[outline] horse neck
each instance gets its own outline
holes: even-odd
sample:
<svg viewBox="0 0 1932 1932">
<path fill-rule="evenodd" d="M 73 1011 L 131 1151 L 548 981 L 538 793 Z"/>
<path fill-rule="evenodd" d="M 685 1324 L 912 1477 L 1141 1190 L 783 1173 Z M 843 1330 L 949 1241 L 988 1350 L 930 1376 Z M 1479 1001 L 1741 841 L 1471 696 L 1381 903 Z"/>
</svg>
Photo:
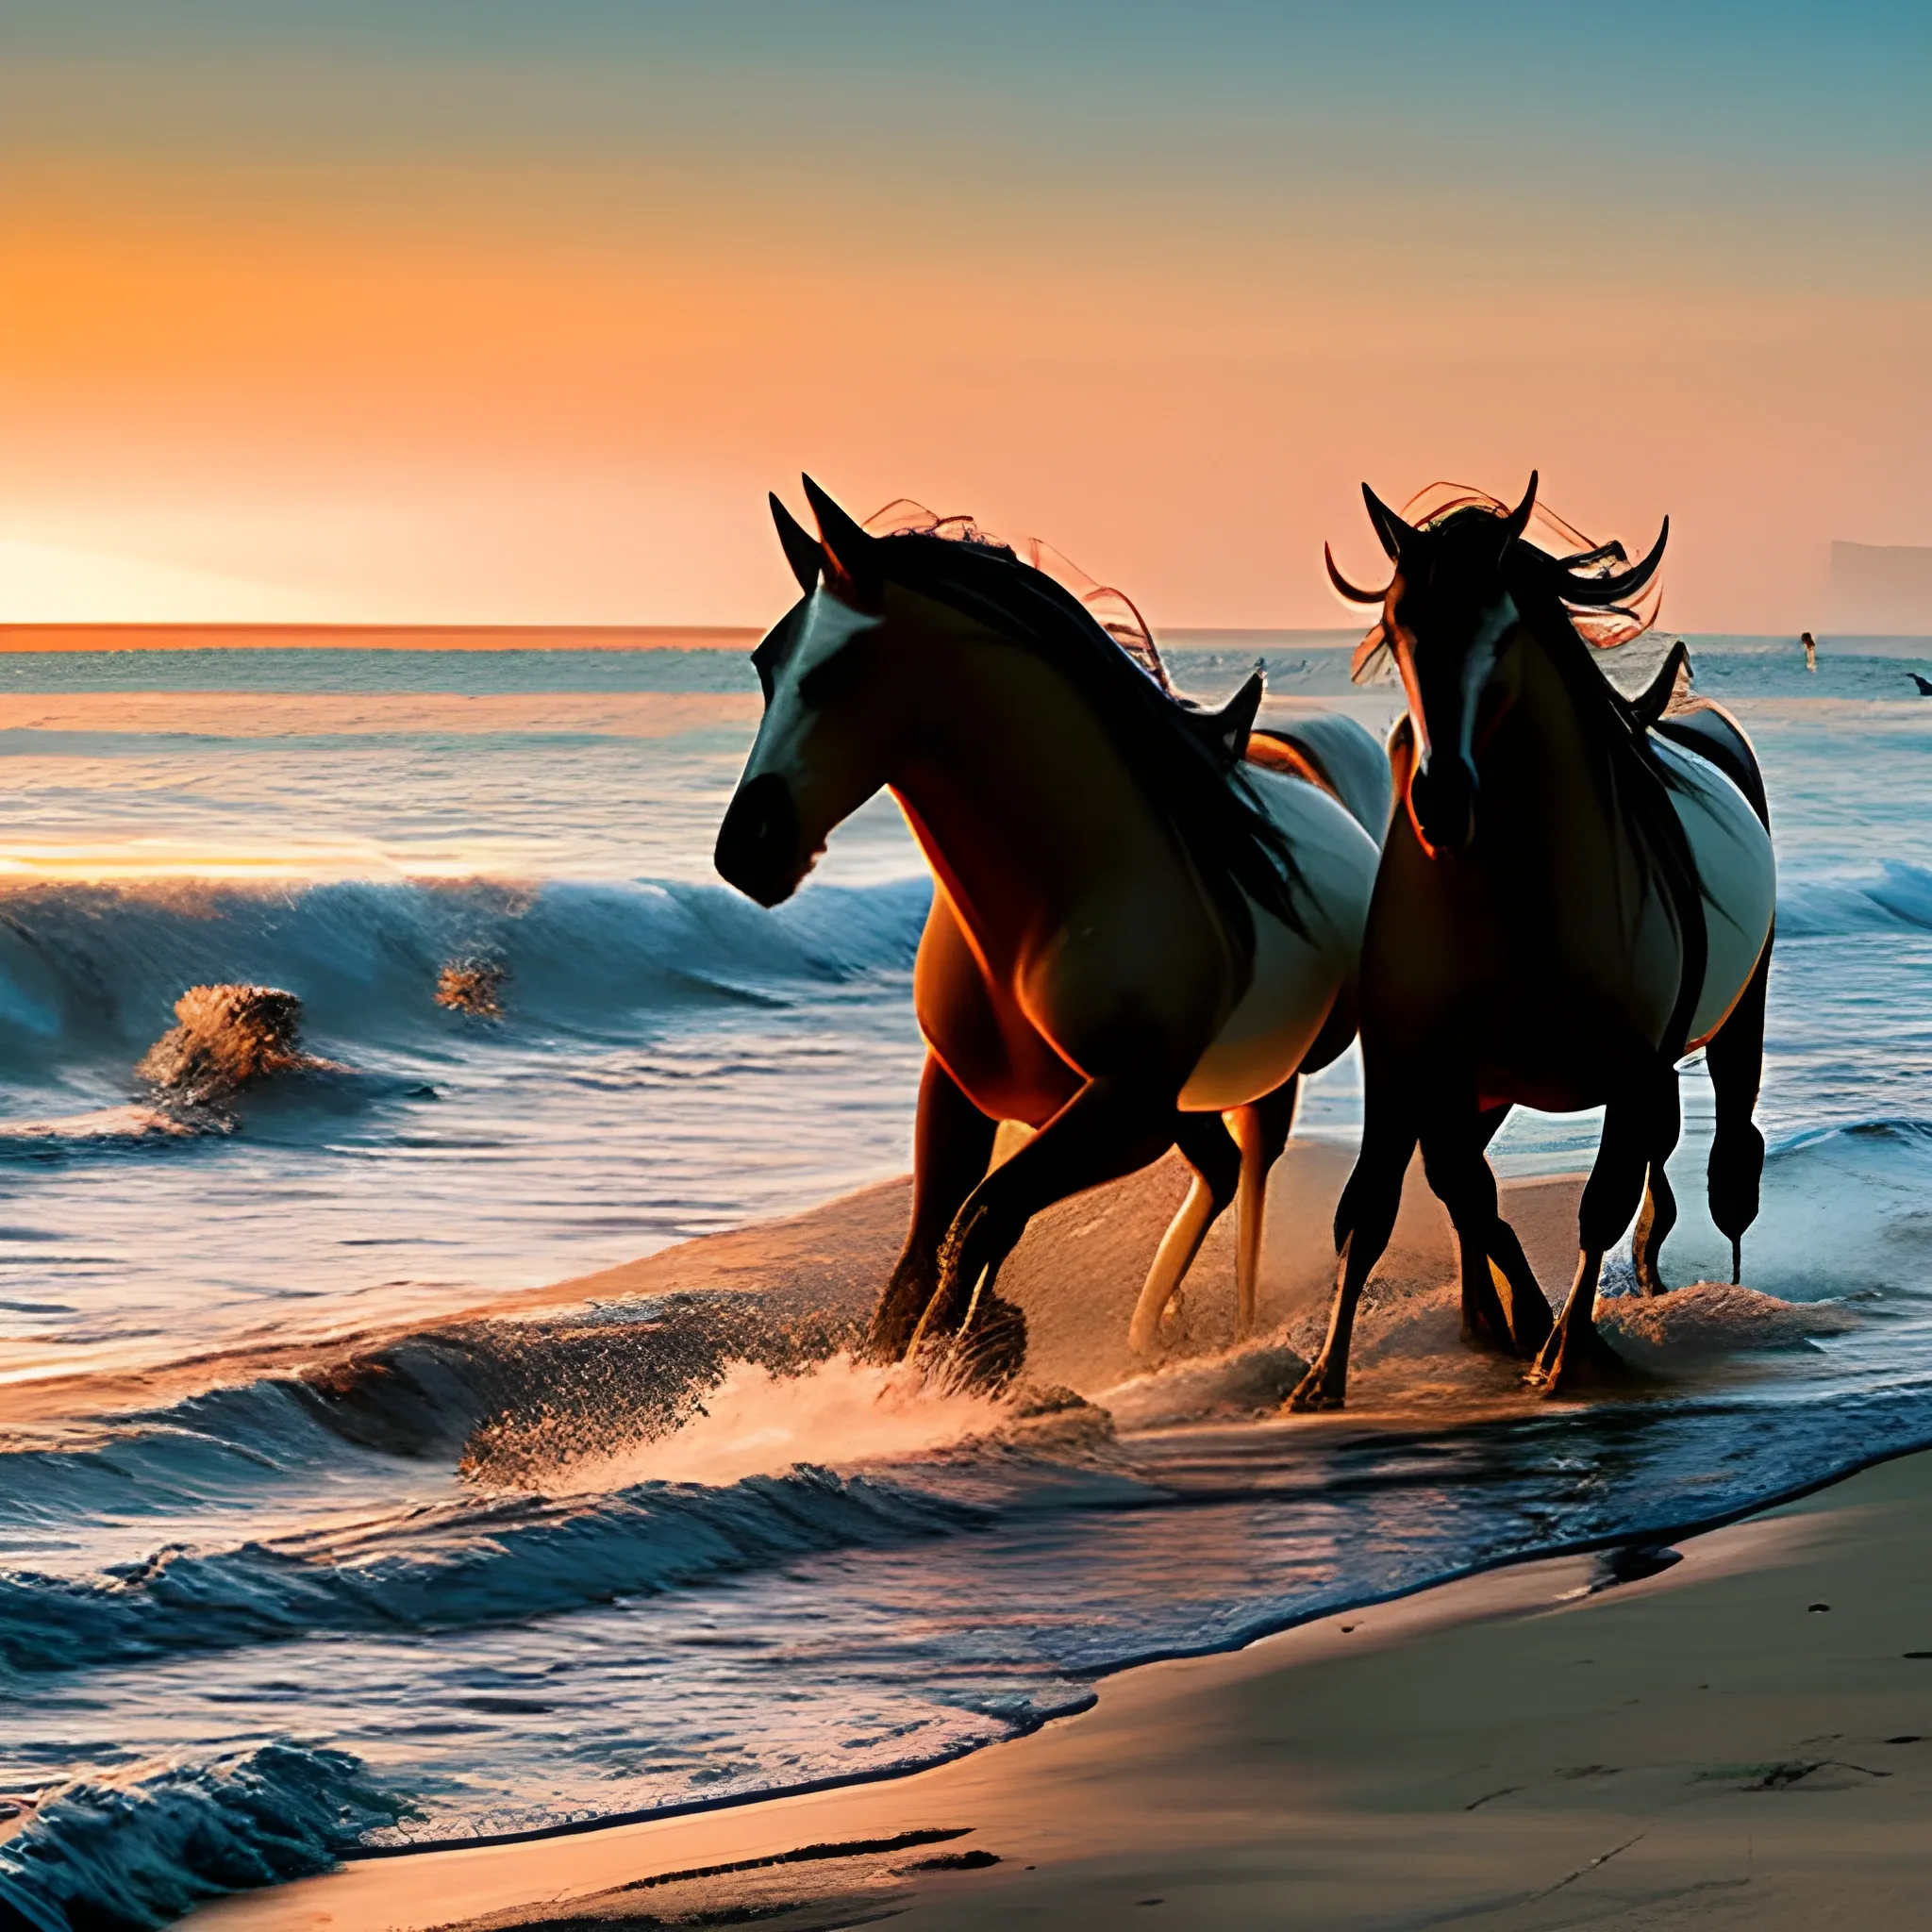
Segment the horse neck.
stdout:
<svg viewBox="0 0 1932 1932">
<path fill-rule="evenodd" d="M 1523 674 L 1517 698 L 1477 762 L 1483 791 L 1502 806 L 1506 835 L 1499 847 L 1514 869 L 1552 873 L 1556 895 L 1563 896 L 1585 874 L 1578 862 L 1599 865 L 1613 853 L 1627 862 L 1630 843 L 1612 803 L 1602 786 L 1600 759 L 1592 754 L 1592 733 L 1566 679 L 1532 632 L 1522 645 Z"/>
<path fill-rule="evenodd" d="M 1034 654 L 1013 646 L 973 642 L 958 647 L 926 683 L 937 697 L 935 714 L 889 775 L 889 782 L 939 879 L 984 956 L 1009 958 L 1041 932 L 1063 924 L 1085 896 L 1113 874 L 1143 867 L 1161 832 L 1125 762 L 1088 701 L 1062 674 Z"/>
</svg>

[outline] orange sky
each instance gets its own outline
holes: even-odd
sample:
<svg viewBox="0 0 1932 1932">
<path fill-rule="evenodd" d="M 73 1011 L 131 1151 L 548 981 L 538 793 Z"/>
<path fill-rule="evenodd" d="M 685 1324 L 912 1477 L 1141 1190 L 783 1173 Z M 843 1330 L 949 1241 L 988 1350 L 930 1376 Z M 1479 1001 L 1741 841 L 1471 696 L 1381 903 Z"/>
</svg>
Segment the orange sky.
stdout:
<svg viewBox="0 0 1932 1932">
<path fill-rule="evenodd" d="M 1674 150 L 1669 127 L 1606 125 L 1574 138 L 1550 102 L 1513 124 L 1478 92 L 1395 157 L 1372 158 L 1373 100 L 1242 94 L 1238 36 L 1172 79 L 1156 59 L 1015 94 L 1003 74 L 949 75 L 941 45 L 896 45 L 858 79 L 772 58 L 748 74 L 702 38 L 669 57 L 647 41 L 457 61 L 446 44 L 335 47 L 312 78 L 289 44 L 228 59 L 67 45 L 13 48 L 0 132 L 0 618 L 242 618 L 667 624 L 768 622 L 788 593 L 761 500 L 808 467 L 860 515 L 901 494 L 1046 539 L 1169 625 L 1347 623 L 1322 584 L 1321 540 L 1362 577 L 1376 570 L 1357 483 L 1399 501 L 1439 475 L 1513 492 L 1534 464 L 1555 507 L 1589 530 L 1643 541 L 1673 516 L 1664 622 L 1690 629 L 1779 630 L 1818 624 L 1829 538 L 1932 543 L 1932 291 L 1923 141 L 1780 172 L 1767 100 L 1707 108 L 1705 146 Z M 1838 76 L 1831 112 L 1855 116 L 1859 69 Z"/>
</svg>

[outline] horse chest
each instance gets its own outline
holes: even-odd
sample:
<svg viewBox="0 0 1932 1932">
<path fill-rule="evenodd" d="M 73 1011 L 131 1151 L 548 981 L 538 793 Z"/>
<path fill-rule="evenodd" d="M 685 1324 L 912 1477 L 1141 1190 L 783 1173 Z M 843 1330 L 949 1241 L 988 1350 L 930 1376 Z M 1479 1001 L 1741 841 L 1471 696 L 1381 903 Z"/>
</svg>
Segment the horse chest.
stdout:
<svg viewBox="0 0 1932 1932">
<path fill-rule="evenodd" d="M 1488 841 L 1467 858 L 1433 858 L 1423 851 L 1406 823 L 1397 821 L 1378 887 L 1363 959 L 1364 1030 L 1375 1048 L 1404 1058 L 1450 1057 L 1487 1070 L 1492 1081 L 1548 1092 L 1575 1058 L 1576 1041 L 1625 1041 L 1660 1032 L 1674 997 L 1676 958 L 1672 935 L 1657 919 L 1637 874 L 1620 876 L 1617 855 L 1607 844 L 1591 867 L 1556 861 L 1548 824 L 1537 824 L 1528 839 Z"/>
</svg>

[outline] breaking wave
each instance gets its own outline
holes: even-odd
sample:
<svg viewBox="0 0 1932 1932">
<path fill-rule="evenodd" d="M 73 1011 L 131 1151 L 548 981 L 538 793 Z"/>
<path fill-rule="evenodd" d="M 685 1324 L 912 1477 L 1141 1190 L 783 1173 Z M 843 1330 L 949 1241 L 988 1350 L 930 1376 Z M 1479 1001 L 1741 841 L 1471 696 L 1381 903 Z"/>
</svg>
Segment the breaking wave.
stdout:
<svg viewBox="0 0 1932 1932">
<path fill-rule="evenodd" d="M 416 1042 L 479 1024 L 438 1002 L 439 984 L 451 960 L 485 961 L 498 976 L 508 1020 L 584 1029 L 645 1009 L 704 1000 L 782 1000 L 789 988 L 909 968 L 931 891 L 919 877 L 861 888 L 812 886 L 774 912 L 721 887 L 683 884 L 336 882 L 276 888 L 179 880 L 152 886 L 52 885 L 14 888 L 0 895 L 0 1046 L 14 1063 L 53 1072 L 69 1059 L 134 1059 L 169 1025 L 175 1001 L 194 984 L 244 980 L 288 989 L 301 998 L 308 1028 L 338 1042 Z"/>
<path fill-rule="evenodd" d="M 325 1870 L 362 1835 L 411 1815 L 408 1801 L 376 1789 L 357 1758 L 343 1752 L 280 1742 L 203 1765 L 140 1768 L 113 1779 L 78 1779 L 42 1794 L 26 1827 L 0 1845 L 0 1924 L 42 1932 L 151 1932 L 221 1893 L 288 1881 Z"/>
<path fill-rule="evenodd" d="M 1871 932 L 1932 932 L 1932 868 L 1902 860 L 1883 860 L 1876 874 L 1854 879 L 1790 879 L 1781 884 L 1778 904 L 1779 936 L 1834 936 Z"/>
<path fill-rule="evenodd" d="M 507 1496 L 412 1511 L 354 1531 L 211 1550 L 171 1547 L 108 1574 L 74 1578 L 21 1571 L 0 1574 L 0 1688 L 49 1672 L 133 1662 L 184 1650 L 221 1649 L 329 1632 L 380 1632 L 498 1624 L 661 1591 L 832 1550 L 883 1546 L 973 1529 L 984 1517 L 974 1506 L 874 1478 L 800 1465 L 784 1476 L 750 1476 L 724 1487 L 652 1482 L 596 1497 Z"/>
</svg>

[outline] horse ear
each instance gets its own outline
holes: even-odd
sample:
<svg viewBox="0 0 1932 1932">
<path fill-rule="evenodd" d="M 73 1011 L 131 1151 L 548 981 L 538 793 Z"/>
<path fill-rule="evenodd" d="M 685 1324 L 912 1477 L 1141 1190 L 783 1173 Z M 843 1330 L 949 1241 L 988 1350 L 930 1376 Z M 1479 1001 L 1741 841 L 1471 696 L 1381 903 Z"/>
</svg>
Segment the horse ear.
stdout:
<svg viewBox="0 0 1932 1932">
<path fill-rule="evenodd" d="M 1213 756 L 1230 770 L 1244 758 L 1265 689 L 1265 672 L 1259 665 L 1230 701 L 1215 711 L 1189 711 L 1185 714 L 1191 726 L 1210 748 Z"/>
<path fill-rule="evenodd" d="M 1522 537 L 1534 508 L 1539 484 L 1539 474 L 1532 470 L 1524 497 L 1504 521 L 1504 532 L 1499 554 L 1507 553 L 1509 547 Z"/>
<path fill-rule="evenodd" d="M 1680 637 L 1673 644 L 1657 673 L 1643 691 L 1631 701 L 1632 708 L 1645 729 L 1652 728 L 1680 696 L 1689 694 L 1692 675 L 1688 647 Z"/>
<path fill-rule="evenodd" d="M 774 492 L 769 492 L 769 501 L 776 530 L 788 562 L 803 592 L 809 595 L 818 584 L 824 555 L 820 543 L 791 513 Z"/>
<path fill-rule="evenodd" d="M 1414 528 L 1378 498 L 1365 481 L 1361 487 L 1367 509 L 1377 535 L 1391 559 L 1400 563 L 1404 543 L 1417 534 Z"/>
<path fill-rule="evenodd" d="M 1217 715 L 1216 723 L 1221 743 L 1231 763 L 1240 761 L 1244 756 L 1265 691 L 1265 671 L 1258 665 L 1235 696 Z"/>
<path fill-rule="evenodd" d="M 843 579 L 858 603 L 869 606 L 875 599 L 879 576 L 872 558 L 873 546 L 878 541 L 851 517 L 808 475 L 801 480 L 818 524 L 823 553 L 830 574 Z"/>
</svg>

